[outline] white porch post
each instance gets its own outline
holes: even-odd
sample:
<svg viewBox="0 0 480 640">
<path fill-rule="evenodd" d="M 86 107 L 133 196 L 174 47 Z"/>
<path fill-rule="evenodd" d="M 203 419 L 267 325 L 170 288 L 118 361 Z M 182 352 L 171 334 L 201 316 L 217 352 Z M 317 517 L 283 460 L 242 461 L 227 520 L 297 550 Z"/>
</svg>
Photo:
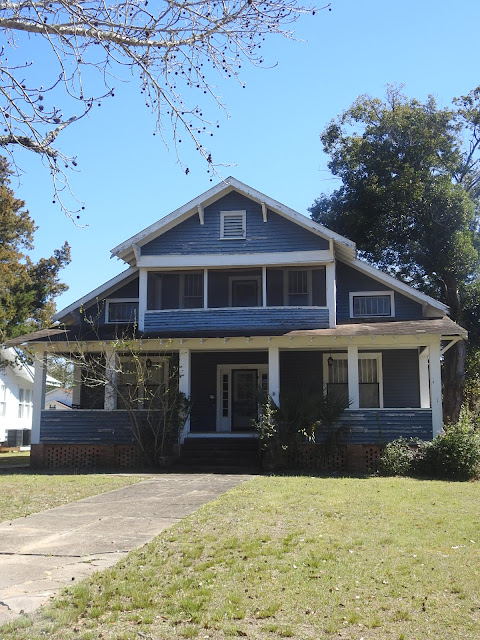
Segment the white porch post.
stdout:
<svg viewBox="0 0 480 640">
<path fill-rule="evenodd" d="M 117 374 L 116 363 L 116 356 L 115 349 L 111 346 L 107 346 L 105 349 L 106 371 L 105 369 L 106 377 L 106 381 L 104 399 L 104 409 L 110 411 L 116 410 L 116 378 Z"/>
<path fill-rule="evenodd" d="M 266 266 L 262 266 L 262 306 L 265 308 L 267 305 L 267 270 Z"/>
<path fill-rule="evenodd" d="M 73 368 L 73 378 L 72 401 L 72 405 L 80 406 L 81 400 L 81 367 L 79 363 L 74 363 Z"/>
<path fill-rule="evenodd" d="M 358 347 L 355 345 L 349 345 L 347 350 L 348 356 L 348 396 L 351 402 L 350 407 L 352 409 L 359 409 L 359 386 L 358 363 Z"/>
<path fill-rule="evenodd" d="M 203 308 L 206 309 L 208 308 L 208 269 L 205 268 L 203 271 Z"/>
<path fill-rule="evenodd" d="M 268 388 L 269 394 L 272 398 L 277 406 L 280 406 L 280 370 L 279 347 L 275 346 L 269 346 L 268 353 Z"/>
<path fill-rule="evenodd" d="M 191 353 L 190 349 L 184 348 L 179 349 L 179 391 L 185 394 L 186 398 L 190 398 L 191 392 Z M 190 416 L 188 416 L 182 431 L 180 438 L 180 443 L 183 444 L 184 439 L 190 431 Z"/>
<path fill-rule="evenodd" d="M 145 313 L 147 309 L 147 297 L 148 275 L 148 271 L 144 268 L 140 268 L 139 273 L 139 317 L 138 321 L 139 325 L 139 330 L 142 331 L 144 330 L 145 317 Z"/>
<path fill-rule="evenodd" d="M 419 376 L 420 398 L 420 408 L 430 408 L 430 395 L 429 372 L 428 361 L 429 355 L 429 351 L 428 347 L 424 347 L 422 351 L 419 354 Z"/>
<path fill-rule="evenodd" d="M 329 313 L 329 328 L 336 328 L 336 276 L 335 261 L 326 264 L 326 301 Z"/>
<path fill-rule="evenodd" d="M 35 351 L 34 376 L 33 398 L 32 421 L 31 444 L 40 444 L 40 430 L 41 412 L 44 408 L 45 404 L 46 376 L 46 365 L 47 361 L 46 352 L 42 351 Z"/>
<path fill-rule="evenodd" d="M 441 355 L 440 336 L 437 341 L 429 346 L 429 363 L 430 385 L 430 390 L 432 415 L 433 437 L 440 433 L 443 427 L 442 397 L 441 374 Z"/>
</svg>

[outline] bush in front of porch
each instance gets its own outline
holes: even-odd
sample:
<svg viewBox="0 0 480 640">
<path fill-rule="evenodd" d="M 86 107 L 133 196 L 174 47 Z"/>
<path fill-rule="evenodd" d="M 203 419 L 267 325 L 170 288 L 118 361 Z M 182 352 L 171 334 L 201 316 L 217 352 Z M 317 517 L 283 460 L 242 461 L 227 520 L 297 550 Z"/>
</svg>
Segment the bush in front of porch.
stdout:
<svg viewBox="0 0 480 640">
<path fill-rule="evenodd" d="M 480 476 L 480 436 L 472 413 L 467 408 L 463 408 L 458 423 L 446 426 L 445 430 L 431 442 L 414 442 L 401 438 L 387 444 L 384 448 L 380 461 L 380 472 L 384 475 L 397 475 L 401 476 L 414 475 L 426 476 L 439 479 L 470 480 Z"/>
<path fill-rule="evenodd" d="M 338 425 L 338 420 L 350 403 L 346 397 L 330 398 L 324 393 L 314 389 L 299 387 L 280 395 L 280 405 L 279 407 L 269 395 L 259 390 L 260 416 L 253 424 L 259 436 L 263 467 L 269 469 L 277 469 L 289 466 L 298 467 L 302 456 L 298 454 L 305 444 L 322 444 L 318 451 L 319 456 L 331 455 L 337 448 L 340 430 L 345 428 Z"/>
</svg>

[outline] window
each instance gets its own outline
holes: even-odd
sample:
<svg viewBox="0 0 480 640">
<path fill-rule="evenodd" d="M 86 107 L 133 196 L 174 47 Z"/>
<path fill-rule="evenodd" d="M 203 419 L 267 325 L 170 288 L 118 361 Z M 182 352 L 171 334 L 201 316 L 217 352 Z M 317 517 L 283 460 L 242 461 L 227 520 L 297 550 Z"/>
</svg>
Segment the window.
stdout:
<svg viewBox="0 0 480 640">
<path fill-rule="evenodd" d="M 377 353 L 370 354 L 360 353 L 358 357 L 359 391 L 359 408 L 381 408 L 383 404 L 382 371 L 381 364 L 381 354 Z M 348 363 L 347 354 L 324 354 L 324 364 L 323 368 L 326 385 L 327 394 L 329 398 L 335 400 L 348 398 Z M 327 363 L 331 357 L 331 364 Z"/>
<path fill-rule="evenodd" d="M 394 291 L 377 292 L 350 292 L 350 318 L 369 317 L 394 317 Z"/>
<path fill-rule="evenodd" d="M 4 384 L 0 384 L 0 417 L 4 417 L 6 414 L 6 387 Z"/>
<path fill-rule="evenodd" d="M 204 282 L 203 273 L 196 273 L 185 273 L 183 276 L 183 308 L 203 308 L 203 286 Z"/>
<path fill-rule="evenodd" d="M 256 307 L 261 305 L 261 277 L 253 276 L 230 276 L 229 281 L 230 285 L 229 302 L 229 306 L 234 307 Z"/>
<path fill-rule="evenodd" d="M 220 214 L 220 239 L 246 239 L 246 211 L 222 211 Z"/>
<path fill-rule="evenodd" d="M 131 358 L 124 356 L 119 358 L 119 368 L 117 374 L 117 409 L 132 409 L 137 410 L 158 409 L 162 407 L 163 393 L 167 381 L 168 369 L 167 361 L 164 357 L 146 355 L 138 358 Z"/>
<path fill-rule="evenodd" d="M 126 299 L 118 299 L 114 300 L 107 300 L 106 307 L 106 323 L 131 323 L 138 322 L 139 306 L 138 300 Z"/>
<path fill-rule="evenodd" d="M 287 292 L 288 296 L 288 306 L 308 306 L 310 302 L 310 296 L 311 286 L 309 286 L 309 280 L 311 277 L 311 273 L 307 270 L 296 270 L 288 270 L 288 288 Z"/>
<path fill-rule="evenodd" d="M 32 390 L 19 388 L 19 394 L 18 417 L 27 419 L 31 416 L 32 408 Z"/>
</svg>

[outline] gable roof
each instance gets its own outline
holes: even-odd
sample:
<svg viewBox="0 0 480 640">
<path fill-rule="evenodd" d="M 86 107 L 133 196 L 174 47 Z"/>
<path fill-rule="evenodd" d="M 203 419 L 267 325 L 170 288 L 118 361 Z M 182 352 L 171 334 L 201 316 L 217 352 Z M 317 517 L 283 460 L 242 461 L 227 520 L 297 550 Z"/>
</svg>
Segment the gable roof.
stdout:
<svg viewBox="0 0 480 640">
<path fill-rule="evenodd" d="M 260 204 L 265 204 L 267 208 L 321 237 L 327 240 L 332 240 L 336 245 L 337 253 L 345 257 L 355 257 L 355 243 L 317 223 L 311 219 L 232 177 L 228 177 L 223 181 L 133 236 L 111 250 L 111 257 L 116 256 L 130 263 L 134 261 L 138 248 L 182 222 L 191 216 L 198 213 L 199 208 L 204 208 L 233 191 L 237 192 Z"/>
</svg>

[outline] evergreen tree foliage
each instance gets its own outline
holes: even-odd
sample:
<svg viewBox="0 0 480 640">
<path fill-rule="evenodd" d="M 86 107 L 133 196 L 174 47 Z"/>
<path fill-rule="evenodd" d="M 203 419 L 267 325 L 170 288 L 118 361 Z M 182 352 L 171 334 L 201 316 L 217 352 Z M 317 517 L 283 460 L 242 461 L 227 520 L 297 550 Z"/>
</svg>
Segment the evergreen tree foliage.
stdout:
<svg viewBox="0 0 480 640">
<path fill-rule="evenodd" d="M 67 242 L 49 258 L 42 258 L 37 262 L 33 262 L 27 254 L 33 248 L 34 234 L 36 228 L 34 222 L 30 217 L 23 201 L 16 198 L 10 186 L 10 171 L 5 158 L 0 158 L 0 344 L 8 339 L 50 324 L 52 315 L 55 310 L 54 298 L 67 289 L 66 285 L 59 281 L 59 271 L 70 262 L 70 248 Z"/>
<path fill-rule="evenodd" d="M 388 87 L 386 101 L 361 95 L 351 107 L 327 126 L 321 136 L 324 150 L 330 157 L 329 169 L 343 184 L 331 194 L 319 197 L 310 209 L 313 219 L 355 241 L 364 258 L 402 280 L 447 304 L 452 318 L 470 331 L 471 351 L 480 345 L 480 330 L 477 320 L 480 307 L 480 245 L 478 232 L 480 179 L 479 161 L 480 125 L 480 87 L 453 101 L 452 107 L 440 109 L 432 96 L 424 103 L 406 98 L 398 87 Z M 458 418 L 465 384 L 466 344 L 459 343 L 445 354 L 444 379 L 444 413 L 447 421 L 455 422 Z"/>
</svg>

